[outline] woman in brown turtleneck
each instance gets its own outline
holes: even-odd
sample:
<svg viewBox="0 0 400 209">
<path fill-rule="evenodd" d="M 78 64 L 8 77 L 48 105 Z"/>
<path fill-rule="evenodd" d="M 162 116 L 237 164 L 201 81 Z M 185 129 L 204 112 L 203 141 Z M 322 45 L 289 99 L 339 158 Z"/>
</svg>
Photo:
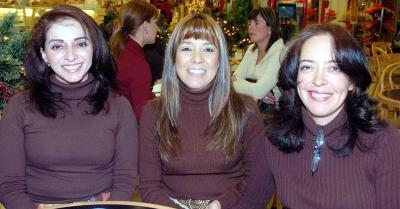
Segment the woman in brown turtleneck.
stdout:
<svg viewBox="0 0 400 209">
<path fill-rule="evenodd" d="M 230 69 L 226 44 L 222 30 L 211 17 L 200 14 L 187 16 L 179 22 L 175 28 L 167 47 L 162 80 L 161 97 L 151 102 L 145 107 L 141 117 L 140 126 L 140 159 L 139 163 L 140 183 L 140 191 L 143 201 L 179 208 L 212 209 L 225 209 L 229 208 L 246 209 L 256 209 L 265 207 L 265 202 L 271 197 L 274 186 L 269 172 L 265 167 L 257 165 L 257 160 L 262 158 L 263 154 L 262 149 L 264 144 L 263 133 L 263 124 L 256 106 L 251 99 L 240 95 L 233 91 L 230 80 Z"/>
</svg>

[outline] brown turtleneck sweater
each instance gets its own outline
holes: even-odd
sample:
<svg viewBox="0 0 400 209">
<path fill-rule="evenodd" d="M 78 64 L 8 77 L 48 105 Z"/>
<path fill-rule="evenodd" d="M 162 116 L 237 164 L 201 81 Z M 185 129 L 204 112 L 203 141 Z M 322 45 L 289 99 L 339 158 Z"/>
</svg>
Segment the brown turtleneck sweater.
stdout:
<svg viewBox="0 0 400 209">
<path fill-rule="evenodd" d="M 45 117 L 36 111 L 30 111 L 29 106 L 28 92 L 22 92 L 17 95 L 8 103 L 7 108 L 0 122 L 0 200 L 7 209 L 34 209 L 34 203 L 66 203 L 84 200 L 104 192 L 111 192 L 111 200 L 131 200 L 136 183 L 137 171 L 137 157 L 138 141 L 136 120 L 129 102 L 123 97 L 110 92 L 108 102 L 110 107 L 108 114 L 103 111 L 96 115 L 88 115 L 83 112 L 90 109 L 87 103 L 80 100 L 88 94 L 94 83 L 91 75 L 88 80 L 78 84 L 63 84 L 52 77 L 52 91 L 61 92 L 66 102 L 71 108 L 66 108 L 65 114 L 59 114 L 55 120 Z"/>
<path fill-rule="evenodd" d="M 156 122 L 158 118 L 155 108 L 158 100 L 154 100 L 144 107 L 140 124 L 140 153 L 139 161 L 140 191 L 143 201 L 179 208 L 168 198 L 218 200 L 221 204 L 223 209 L 231 208 L 244 209 L 256 209 L 265 207 L 265 203 L 272 195 L 274 187 L 271 174 L 265 167 L 257 165 L 257 161 L 264 155 L 263 148 L 265 140 L 263 136 L 263 124 L 255 105 L 247 115 L 249 119 L 245 127 L 244 135 L 240 144 L 236 147 L 237 151 L 229 160 L 222 150 L 206 151 L 208 145 L 213 138 L 203 134 L 211 118 L 208 108 L 208 98 L 211 90 L 195 93 L 182 86 L 181 106 L 182 108 L 178 126 L 183 153 L 179 159 L 161 160 L 159 150 L 159 139 L 156 135 Z"/>
<path fill-rule="evenodd" d="M 400 209 L 400 135 L 397 130 L 388 127 L 374 134 L 369 134 L 359 131 L 359 140 L 372 149 L 362 152 L 357 146 L 350 155 L 343 157 L 336 156 L 332 150 L 325 146 L 322 150 L 319 166 L 313 177 L 311 173 L 311 163 L 317 131 L 319 127 L 303 108 L 302 115 L 305 127 L 305 134 L 304 138 L 305 144 L 304 149 L 299 152 L 287 154 L 280 151 L 270 143 L 267 143 L 266 151 L 267 155 L 266 160 L 274 176 L 279 200 L 288 208 L 295 209 Z M 347 136 L 343 130 L 346 120 L 346 114 L 343 109 L 334 120 L 322 128 L 325 134 L 326 144 L 335 147 L 342 144 L 347 140 Z"/>
</svg>

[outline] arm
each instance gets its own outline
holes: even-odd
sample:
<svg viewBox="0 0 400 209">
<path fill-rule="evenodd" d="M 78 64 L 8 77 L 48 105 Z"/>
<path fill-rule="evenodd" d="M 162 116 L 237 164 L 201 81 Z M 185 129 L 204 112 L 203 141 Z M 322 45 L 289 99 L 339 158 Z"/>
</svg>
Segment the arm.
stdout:
<svg viewBox="0 0 400 209">
<path fill-rule="evenodd" d="M 25 164 L 26 164 L 25 155 L 25 147 L 24 140 L 25 138 L 23 130 L 23 104 L 22 100 L 24 95 L 20 94 L 12 99 L 8 104 L 6 110 L 3 115 L 3 117 L 0 121 L 0 202 L 2 202 L 7 209 L 34 209 L 34 203 L 26 193 Z"/>
<path fill-rule="evenodd" d="M 128 101 L 122 97 L 118 98 L 119 112 L 119 122 L 115 140 L 116 142 L 116 148 L 115 152 L 114 163 L 113 186 L 111 192 L 111 200 L 132 200 L 136 185 L 137 181 L 138 155 L 138 136 L 137 125 L 136 120 L 130 105 Z"/>
<path fill-rule="evenodd" d="M 400 158 L 400 135 L 398 131 L 393 128 L 387 128 L 381 131 L 386 135 L 385 139 L 379 138 L 383 143 L 378 142 L 380 145 L 375 165 L 377 165 L 376 172 L 376 181 L 375 185 L 377 194 L 377 208 L 400 208 L 400 201 L 399 197 L 400 191 L 400 163 L 398 162 Z"/>
<path fill-rule="evenodd" d="M 254 59 L 254 58 L 252 54 L 252 49 L 254 45 L 250 45 L 246 51 L 241 61 L 236 69 L 234 73 L 234 77 L 236 77 L 236 79 L 240 79 L 242 80 L 246 79 L 249 66 L 253 62 L 255 65 L 255 60 L 251 60 Z"/>
<path fill-rule="evenodd" d="M 245 78 L 238 76 L 237 81 L 233 82 L 233 85 L 236 91 L 237 92 L 246 95 L 250 96 L 257 99 L 263 99 L 267 93 L 271 91 L 277 82 L 277 78 L 280 66 L 280 55 L 283 48 L 283 44 L 281 48 L 277 47 L 273 47 L 267 52 L 265 60 L 261 63 L 256 66 L 250 66 L 252 67 L 256 67 L 257 75 L 257 82 L 253 83 L 246 81 Z M 246 69 L 250 67 L 248 62 L 245 67 Z M 257 53 L 254 53 L 253 56 L 257 56 Z"/>
<path fill-rule="evenodd" d="M 145 106 L 141 119 L 140 124 L 140 150 L 139 161 L 140 189 L 140 193 L 143 201 L 146 202 L 158 204 L 176 208 L 178 206 L 170 200 L 168 193 L 164 188 L 162 181 L 161 164 L 161 160 L 159 150 L 159 140 L 156 136 L 156 125 L 157 117 L 155 114 L 155 104 L 156 103 L 152 102 Z"/>
<path fill-rule="evenodd" d="M 241 195 L 234 205 L 230 209 L 261 209 L 265 208 L 267 202 L 272 196 L 275 191 L 275 185 L 272 174 L 266 160 L 266 153 L 265 148 L 266 138 L 264 135 L 264 130 L 261 118 L 257 115 L 253 115 L 247 126 L 245 142 L 247 145 L 244 158 L 245 170 L 246 177 L 245 178 L 245 189 L 241 191 Z"/>
</svg>

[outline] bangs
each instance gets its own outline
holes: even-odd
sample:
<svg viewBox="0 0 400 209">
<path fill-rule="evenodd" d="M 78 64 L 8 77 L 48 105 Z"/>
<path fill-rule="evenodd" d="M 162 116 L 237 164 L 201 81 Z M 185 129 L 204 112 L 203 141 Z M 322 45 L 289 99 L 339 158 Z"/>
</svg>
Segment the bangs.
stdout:
<svg viewBox="0 0 400 209">
<path fill-rule="evenodd" d="M 213 27 L 211 23 L 204 19 L 198 18 L 193 21 L 189 22 L 185 25 L 183 25 L 184 31 L 183 29 L 182 35 L 179 39 L 179 43 L 180 42 L 185 39 L 190 39 L 190 38 L 206 40 L 213 44 L 218 48 L 220 48 L 219 43 L 217 39 L 216 28 Z"/>
</svg>

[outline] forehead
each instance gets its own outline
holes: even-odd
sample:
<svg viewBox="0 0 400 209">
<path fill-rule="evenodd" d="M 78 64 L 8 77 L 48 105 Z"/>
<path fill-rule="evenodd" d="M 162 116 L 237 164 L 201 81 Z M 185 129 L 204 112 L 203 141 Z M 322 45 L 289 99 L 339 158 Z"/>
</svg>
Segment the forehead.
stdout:
<svg viewBox="0 0 400 209">
<path fill-rule="evenodd" d="M 333 53 L 332 46 L 333 46 L 332 41 L 333 41 L 331 36 L 329 35 L 319 35 L 312 37 L 305 41 L 302 46 L 301 51 L 300 58 L 312 58 L 318 60 L 332 60 L 334 56 L 333 57 Z"/>
<path fill-rule="evenodd" d="M 62 19 L 55 22 L 50 26 L 46 34 L 46 42 L 55 39 L 66 41 L 73 40 L 77 38 L 83 37 L 87 36 L 86 35 L 85 31 L 79 22 L 71 18 L 66 18 L 68 19 Z"/>
</svg>

